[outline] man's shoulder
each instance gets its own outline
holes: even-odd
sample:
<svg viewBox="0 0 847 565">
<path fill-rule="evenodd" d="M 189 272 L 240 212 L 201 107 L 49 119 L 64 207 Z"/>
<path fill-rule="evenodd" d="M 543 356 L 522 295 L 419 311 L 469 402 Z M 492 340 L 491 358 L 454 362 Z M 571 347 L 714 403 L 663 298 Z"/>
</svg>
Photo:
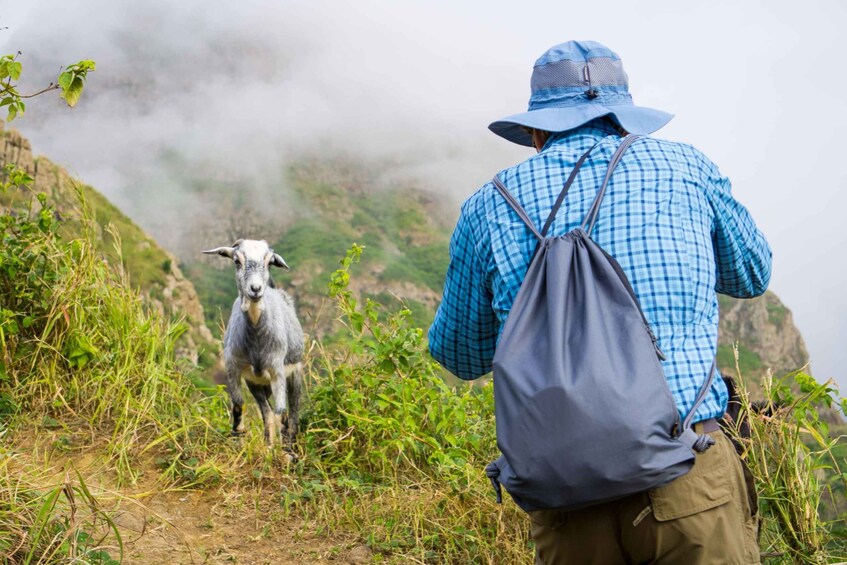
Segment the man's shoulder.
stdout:
<svg viewBox="0 0 847 565">
<path fill-rule="evenodd" d="M 692 145 L 687 143 L 667 140 L 650 136 L 643 136 L 632 148 L 636 154 L 642 154 L 652 160 L 663 160 L 670 164 L 691 169 L 698 172 L 715 170 L 717 167 L 704 153 Z"/>
<path fill-rule="evenodd" d="M 461 207 L 462 215 L 468 217 L 481 217 L 490 215 L 498 199 L 502 198 L 494 184 L 493 178 L 481 186 L 465 200 Z M 512 192 L 519 191 L 520 187 L 516 186 L 516 179 L 529 176 L 530 172 L 534 166 L 533 162 L 539 160 L 540 155 L 535 155 L 522 162 L 499 171 L 494 175 Z"/>
</svg>

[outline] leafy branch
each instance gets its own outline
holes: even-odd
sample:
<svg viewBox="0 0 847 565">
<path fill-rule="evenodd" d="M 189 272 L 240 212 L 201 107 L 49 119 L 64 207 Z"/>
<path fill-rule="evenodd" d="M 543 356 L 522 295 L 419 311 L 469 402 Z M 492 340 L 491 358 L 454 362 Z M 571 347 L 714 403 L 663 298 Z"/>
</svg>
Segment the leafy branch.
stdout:
<svg viewBox="0 0 847 565">
<path fill-rule="evenodd" d="M 35 97 L 54 90 L 60 90 L 60 97 L 65 100 L 69 107 L 74 107 L 80 99 L 88 74 L 96 70 L 96 63 L 91 60 L 82 60 L 72 65 L 67 66 L 59 75 L 55 83 L 51 82 L 48 86 L 39 91 L 28 94 L 20 94 L 17 83 L 19 81 L 23 67 L 21 63 L 17 60 L 20 52 L 14 55 L 3 55 L 0 59 L 0 108 L 8 107 L 7 121 L 11 121 L 25 113 L 26 107 L 24 100 Z"/>
</svg>

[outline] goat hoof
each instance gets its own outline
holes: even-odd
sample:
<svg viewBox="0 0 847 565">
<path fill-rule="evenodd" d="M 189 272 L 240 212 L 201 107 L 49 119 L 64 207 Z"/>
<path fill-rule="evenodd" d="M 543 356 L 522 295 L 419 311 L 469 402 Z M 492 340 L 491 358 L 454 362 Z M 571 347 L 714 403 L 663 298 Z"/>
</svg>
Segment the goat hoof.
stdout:
<svg viewBox="0 0 847 565">
<path fill-rule="evenodd" d="M 282 460 L 285 465 L 288 465 L 299 462 L 299 456 L 289 448 L 284 448 L 282 455 Z"/>
</svg>

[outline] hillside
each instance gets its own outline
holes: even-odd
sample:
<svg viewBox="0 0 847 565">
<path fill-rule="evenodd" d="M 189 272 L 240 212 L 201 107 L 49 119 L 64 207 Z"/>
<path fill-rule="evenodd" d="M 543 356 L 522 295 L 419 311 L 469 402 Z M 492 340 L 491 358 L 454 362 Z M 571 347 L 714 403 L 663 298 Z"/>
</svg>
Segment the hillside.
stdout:
<svg viewBox="0 0 847 565">
<path fill-rule="evenodd" d="M 452 223 L 451 214 L 433 194 L 409 182 L 386 183 L 385 172 L 338 160 L 328 162 L 308 161 L 289 167 L 285 181 L 290 196 L 284 207 L 289 218 L 286 222 L 272 226 L 266 223 L 248 227 L 232 237 L 266 238 L 292 268 L 291 272 L 274 271 L 274 279 L 291 292 L 297 301 L 306 329 L 318 336 L 331 331 L 332 316 L 321 316 L 329 273 L 336 269 L 345 249 L 353 242 L 366 246 L 359 275 L 353 284 L 356 292 L 391 306 L 397 305 L 401 299 L 412 311 L 415 321 L 424 327 L 429 324 L 439 300 L 448 258 L 447 251 Z M 216 257 L 198 255 L 185 258 L 182 267 L 197 287 L 205 308 L 207 324 L 215 331 L 220 331 L 221 318 L 226 319 L 234 297 L 234 287 L 231 264 Z"/>
<path fill-rule="evenodd" d="M 106 226 L 113 224 L 121 237 L 123 265 L 133 286 L 139 288 L 147 301 L 171 316 L 184 317 L 190 330 L 180 342 L 181 355 L 196 363 L 201 355 L 204 367 L 212 364 L 218 347 L 217 337 L 235 296 L 230 264 L 217 258 L 199 255 L 199 249 L 232 241 L 203 242 L 208 237 L 266 237 L 294 268 L 289 272 L 275 272 L 276 281 L 290 290 L 298 302 L 307 330 L 318 336 L 332 331 L 332 314 L 322 313 L 328 276 L 352 241 L 366 246 L 360 275 L 353 281 L 353 291 L 395 307 L 402 299 L 420 326 L 428 326 L 439 300 L 448 258 L 448 244 L 457 207 L 412 181 L 393 179 L 388 165 L 370 167 L 345 159 L 301 161 L 285 170 L 286 199 L 278 212 L 267 210 L 251 219 L 245 204 L 232 197 L 238 188 L 227 184 L 219 189 L 230 196 L 226 203 L 234 220 L 213 236 L 206 230 L 185 246 L 198 252 L 178 259 L 159 245 L 95 189 L 72 180 L 65 170 L 43 157 L 34 157 L 29 142 L 15 130 L 2 131 L 0 165 L 15 163 L 34 176 L 34 191 L 47 193 L 63 215 L 74 215 L 75 188 L 81 191 L 101 227 L 97 238 L 100 251 L 114 262 L 114 237 Z M 790 310 L 771 292 L 751 301 L 720 297 L 721 319 L 718 358 L 720 368 L 734 375 L 733 344 L 738 343 L 742 375 L 756 381 L 769 368 L 778 376 L 804 366 L 810 361 L 801 335 L 794 325 Z M 14 200 L 31 199 L 30 194 L 11 193 L 0 196 L 0 205 L 7 206 Z M 283 221 L 270 222 L 275 215 Z"/>
<path fill-rule="evenodd" d="M 449 208 L 430 192 L 408 183 L 391 185 L 380 178 L 388 172 L 339 161 L 310 161 L 290 167 L 285 180 L 292 196 L 286 204 L 288 220 L 276 226 L 278 232 L 271 242 L 294 269 L 289 273 L 277 272 L 274 277 L 295 295 L 305 316 L 321 334 L 330 329 L 327 321 L 316 321 L 326 294 L 327 274 L 336 268 L 338 259 L 351 241 L 366 245 L 362 268 L 366 273 L 354 282 L 354 291 L 392 304 L 400 297 L 410 308 L 417 323 L 424 327 L 428 325 L 439 301 L 448 260 L 449 239 L 458 205 L 451 203 Z M 721 324 L 718 356 L 719 368 L 735 374 L 734 344 L 738 344 L 742 374 L 755 381 L 769 369 L 778 376 L 803 367 L 810 361 L 807 350 L 789 309 L 771 291 L 754 300 L 740 300 L 720 295 Z M 194 283 L 204 304 L 209 326 L 215 331 L 226 317 L 233 298 L 231 265 L 215 257 L 198 256 L 184 259 L 183 269 Z"/>
<path fill-rule="evenodd" d="M 719 295 L 720 315 L 720 329 L 718 355 L 719 366 L 734 375 L 735 365 L 733 344 L 737 344 L 739 356 L 739 370 L 751 381 L 757 381 L 770 369 L 774 375 L 782 375 L 809 365 L 810 359 L 803 338 L 794 324 L 791 312 L 774 293 L 768 291 L 765 295 L 751 300 L 739 300 Z"/>
<path fill-rule="evenodd" d="M 75 193 L 78 189 L 94 214 L 99 228 L 96 238 L 99 251 L 114 264 L 118 262 L 115 246 L 115 236 L 107 227 L 113 225 L 120 238 L 122 253 L 120 259 L 132 285 L 139 289 L 147 302 L 173 318 L 185 318 L 188 330 L 178 342 L 178 355 L 194 364 L 212 365 L 219 345 L 204 323 L 203 308 L 193 285 L 182 273 L 174 256 L 162 248 L 130 219 L 93 188 L 73 180 L 66 171 L 46 158 L 33 156 L 29 141 L 15 130 L 5 130 L 0 122 L 0 166 L 15 164 L 28 172 L 35 179 L 32 188 L 35 193 L 45 192 L 60 214 L 72 220 L 64 223 L 65 227 L 74 231 L 78 227 L 74 221 L 78 199 Z M 33 193 L 11 192 L 0 195 L 0 208 L 5 208 L 17 202 L 33 200 Z"/>
<path fill-rule="evenodd" d="M 194 297 L 190 321 L 202 337 L 202 313 L 191 284 L 168 254 L 92 188 L 79 186 L 93 214 L 78 215 L 74 207 L 73 182 L 47 159 L 34 159 L 19 134 L 4 133 L 4 158 L 27 168 L 36 179 L 34 189 L 51 195 L 44 205 L 59 204 L 57 215 L 3 209 L 2 293 L 0 359 L 0 511 L 0 553 L 13 563 L 33 554 L 43 563 L 58 555 L 81 562 L 111 563 L 120 556 L 133 563 L 176 562 L 494 562 L 529 563 L 533 559 L 525 521 L 514 504 L 496 505 L 483 469 L 496 454 L 492 385 L 445 384 L 441 369 L 429 358 L 422 329 L 438 300 L 451 225 L 436 198 L 407 183 L 379 182 L 383 172 L 337 162 L 307 162 L 287 170 L 291 207 L 272 242 L 296 269 L 277 280 L 296 294 L 312 335 L 327 338 L 313 343 L 306 369 L 309 392 L 302 437 L 293 448 L 299 459 L 264 447 L 255 403 L 248 402 L 248 431 L 245 437 L 230 438 L 226 395 L 193 382 L 173 353 L 181 331 L 172 319 L 186 310 L 185 297 Z M 744 369 L 757 375 L 767 366 L 792 368 L 806 359 L 805 349 L 788 312 L 772 294 L 755 301 L 723 301 L 722 367 L 731 341 L 739 339 Z M 844 498 L 833 478 L 820 473 L 820 454 L 794 441 L 765 450 L 803 467 L 789 476 L 803 487 L 798 513 L 816 517 L 816 494 L 832 481 L 835 501 Z M 215 260 L 185 265 L 209 306 L 228 307 L 235 290 L 229 263 Z M 830 539 L 837 551 L 839 535 L 816 537 L 796 548 L 784 540 L 769 499 L 761 505 L 766 518 L 762 550 L 821 552 Z M 817 410 L 804 408 L 781 418 L 757 418 L 797 431 L 817 425 Z M 324 299 L 325 284 L 351 239 L 369 246 L 360 264 L 357 247 L 348 252 L 330 299 Z M 353 299 L 363 295 L 413 303 L 416 316 Z M 109 222 L 121 232 L 125 253 L 121 264 L 111 247 L 115 237 Z M 6 203 L 32 200 L 29 191 L 6 194 Z M 831 499 L 823 497 L 822 507 L 832 518 Z M 173 301 L 176 286 L 182 285 L 183 300 Z M 785 491 L 777 480 L 763 483 Z M 330 326 L 338 316 L 347 324 Z"/>
</svg>

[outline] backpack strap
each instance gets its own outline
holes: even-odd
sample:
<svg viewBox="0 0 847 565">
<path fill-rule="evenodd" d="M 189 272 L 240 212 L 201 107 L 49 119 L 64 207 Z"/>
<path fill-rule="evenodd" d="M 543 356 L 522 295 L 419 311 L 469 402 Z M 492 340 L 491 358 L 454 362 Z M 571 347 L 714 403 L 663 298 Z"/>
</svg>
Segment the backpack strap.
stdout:
<svg viewBox="0 0 847 565">
<path fill-rule="evenodd" d="M 549 229 L 566 195 L 574 181 L 580 168 L 591 152 L 599 143 L 598 141 L 582 155 L 573 168 L 548 217 L 541 232 L 542 237 L 546 237 Z"/>
<path fill-rule="evenodd" d="M 697 408 L 701 405 L 709 391 L 713 382 L 716 371 L 716 357 L 713 361 L 710 372 L 708 377 L 700 388 L 694 403 L 688 414 L 682 424 L 682 429 L 679 436 L 679 440 L 693 450 L 699 452 L 704 452 L 715 443 L 714 439 L 705 434 L 697 435 L 692 428 L 692 422 Z"/>
<path fill-rule="evenodd" d="M 492 180 L 497 190 L 501 193 L 508 203 L 532 232 L 539 240 L 543 240 L 544 238 L 529 218 L 526 212 L 514 197 L 502 183 L 497 175 L 495 175 Z"/>
<path fill-rule="evenodd" d="M 540 233 L 529 218 L 527 213 L 503 184 L 496 174 L 492 181 L 499 192 L 503 195 L 507 202 L 524 222 L 539 240 L 543 240 L 546 236 L 549 229 L 566 195 L 574 181 L 580 168 L 596 145 L 597 143 L 584 153 L 579 159 L 572 170 L 563 187 Z"/>
<path fill-rule="evenodd" d="M 627 148 L 635 142 L 640 136 L 631 134 L 626 136 L 621 144 L 611 158 L 603 183 L 588 213 L 581 226 L 581 228 L 590 236 L 594 226 L 609 181 L 615 169 Z"/>
</svg>

